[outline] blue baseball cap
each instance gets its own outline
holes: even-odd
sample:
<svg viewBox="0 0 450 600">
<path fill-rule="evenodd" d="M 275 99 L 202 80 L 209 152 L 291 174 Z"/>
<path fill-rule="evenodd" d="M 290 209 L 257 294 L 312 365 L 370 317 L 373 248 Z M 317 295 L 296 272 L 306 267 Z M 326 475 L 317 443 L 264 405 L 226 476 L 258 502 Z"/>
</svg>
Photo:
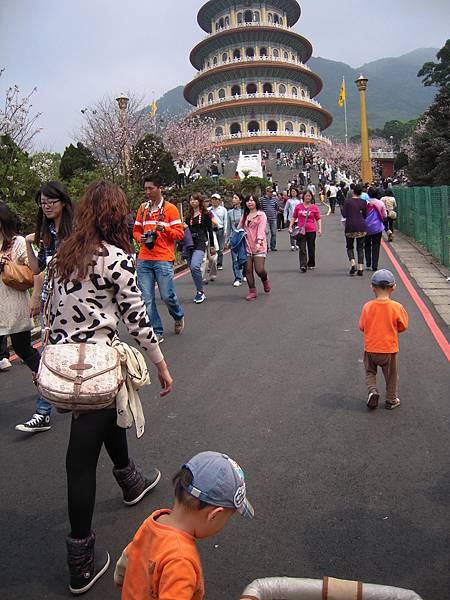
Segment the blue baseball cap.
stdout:
<svg viewBox="0 0 450 600">
<path fill-rule="evenodd" d="M 241 467 L 233 460 L 225 454 L 211 451 L 207 451 L 198 454 L 182 467 L 191 471 L 193 478 L 192 484 L 185 487 L 187 492 L 196 498 L 212 506 L 235 509 L 246 518 L 254 518 L 254 511 L 253 507 L 246 497 L 246 486 L 244 473 Z"/>
<path fill-rule="evenodd" d="M 390 287 L 395 286 L 396 282 L 395 277 L 391 271 L 384 269 L 376 271 L 373 276 L 371 281 L 373 286 L 379 286 L 384 285 Z"/>
</svg>

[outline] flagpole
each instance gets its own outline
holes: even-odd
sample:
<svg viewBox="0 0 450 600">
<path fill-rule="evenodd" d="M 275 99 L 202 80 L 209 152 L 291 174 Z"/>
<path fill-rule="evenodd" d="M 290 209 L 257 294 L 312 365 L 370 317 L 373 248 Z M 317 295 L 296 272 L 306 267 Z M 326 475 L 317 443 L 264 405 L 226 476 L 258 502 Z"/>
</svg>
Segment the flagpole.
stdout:
<svg viewBox="0 0 450 600">
<path fill-rule="evenodd" d="M 347 109 L 347 102 L 346 98 L 347 96 L 345 92 L 344 104 L 345 122 L 345 143 L 347 147 L 348 145 L 348 128 Z M 345 77 L 343 77 L 344 87 L 345 85 Z"/>
</svg>

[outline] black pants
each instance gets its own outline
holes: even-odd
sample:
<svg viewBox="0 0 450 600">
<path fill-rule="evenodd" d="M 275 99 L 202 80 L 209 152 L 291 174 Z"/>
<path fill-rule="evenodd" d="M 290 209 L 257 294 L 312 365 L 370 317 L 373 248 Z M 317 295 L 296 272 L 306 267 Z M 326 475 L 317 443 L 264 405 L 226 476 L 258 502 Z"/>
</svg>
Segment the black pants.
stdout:
<svg viewBox="0 0 450 600">
<path fill-rule="evenodd" d="M 380 251 L 382 235 L 382 231 L 380 233 L 372 235 L 368 235 L 364 238 L 365 240 L 365 252 L 366 264 L 367 268 L 373 267 L 373 270 L 378 270 L 378 267 Z"/>
<path fill-rule="evenodd" d="M 10 334 L 11 343 L 15 353 L 30 369 L 33 373 L 37 373 L 40 361 L 40 355 L 38 351 L 32 347 L 31 340 L 31 331 L 25 331 L 20 333 Z M 7 336 L 4 336 L 4 343 L 6 349 Z"/>
<path fill-rule="evenodd" d="M 300 268 L 305 268 L 309 267 L 312 268 L 316 266 L 315 261 L 316 250 L 315 246 L 316 240 L 316 232 L 307 232 L 305 236 L 299 236 L 297 239 L 297 243 L 299 247 L 299 252 Z"/>
<path fill-rule="evenodd" d="M 117 415 L 115 410 L 107 409 L 89 413 L 85 413 L 76 418 L 72 418 L 70 438 L 66 458 L 67 483 L 68 487 L 68 508 L 71 527 L 71 537 L 78 539 L 86 538 L 90 533 L 95 502 L 96 486 L 96 471 L 99 455 L 103 445 L 104 445 L 115 467 L 119 469 L 127 467 L 129 461 L 126 430 L 117 426 Z"/>
<path fill-rule="evenodd" d="M 336 197 L 330 197 L 329 200 L 330 205 L 331 209 L 331 213 L 335 214 L 336 205 L 337 201 Z"/>
<path fill-rule="evenodd" d="M 9 353 L 7 343 L 7 336 L 0 336 L 0 360 L 7 359 L 9 359 Z"/>
<path fill-rule="evenodd" d="M 394 232 L 395 224 L 395 220 L 388 218 L 384 221 L 386 232 L 390 230 L 392 232 Z"/>
<path fill-rule="evenodd" d="M 358 265 L 364 265 L 364 252 L 365 238 L 363 237 L 357 238 L 347 237 L 346 240 L 347 254 L 350 261 L 355 260 L 354 247 L 354 242 L 356 238 L 357 251 L 358 259 Z"/>
<path fill-rule="evenodd" d="M 279 230 L 285 229 L 284 228 L 285 226 L 284 217 L 283 213 L 278 213 L 277 216 L 277 225 Z"/>
</svg>

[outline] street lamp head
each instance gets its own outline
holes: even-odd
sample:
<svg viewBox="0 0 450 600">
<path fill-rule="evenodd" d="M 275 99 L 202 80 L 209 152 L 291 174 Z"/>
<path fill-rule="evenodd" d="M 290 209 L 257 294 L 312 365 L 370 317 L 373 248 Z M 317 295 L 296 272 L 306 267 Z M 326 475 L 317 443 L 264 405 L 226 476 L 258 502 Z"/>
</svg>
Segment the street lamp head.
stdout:
<svg viewBox="0 0 450 600">
<path fill-rule="evenodd" d="M 121 110 L 126 110 L 129 102 L 129 98 L 124 94 L 121 94 L 120 96 L 116 98 L 116 100 Z"/>
<path fill-rule="evenodd" d="M 357 87 L 360 92 L 362 91 L 366 91 L 367 90 L 368 82 L 368 78 L 363 76 L 362 73 L 357 80 L 355 82 Z"/>
</svg>

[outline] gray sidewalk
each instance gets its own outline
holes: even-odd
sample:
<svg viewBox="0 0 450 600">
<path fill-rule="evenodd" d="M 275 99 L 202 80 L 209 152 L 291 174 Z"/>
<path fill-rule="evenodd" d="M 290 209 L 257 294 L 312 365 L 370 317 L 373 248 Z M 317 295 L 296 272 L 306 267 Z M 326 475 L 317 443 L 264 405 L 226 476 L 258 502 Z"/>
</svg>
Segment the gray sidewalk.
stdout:
<svg viewBox="0 0 450 600">
<path fill-rule="evenodd" d="M 447 280 L 450 276 L 450 271 L 434 259 L 429 252 L 418 244 L 403 234 L 396 232 L 395 236 L 395 240 L 391 245 L 411 276 L 429 299 L 448 327 L 450 324 L 450 284 Z"/>
</svg>

